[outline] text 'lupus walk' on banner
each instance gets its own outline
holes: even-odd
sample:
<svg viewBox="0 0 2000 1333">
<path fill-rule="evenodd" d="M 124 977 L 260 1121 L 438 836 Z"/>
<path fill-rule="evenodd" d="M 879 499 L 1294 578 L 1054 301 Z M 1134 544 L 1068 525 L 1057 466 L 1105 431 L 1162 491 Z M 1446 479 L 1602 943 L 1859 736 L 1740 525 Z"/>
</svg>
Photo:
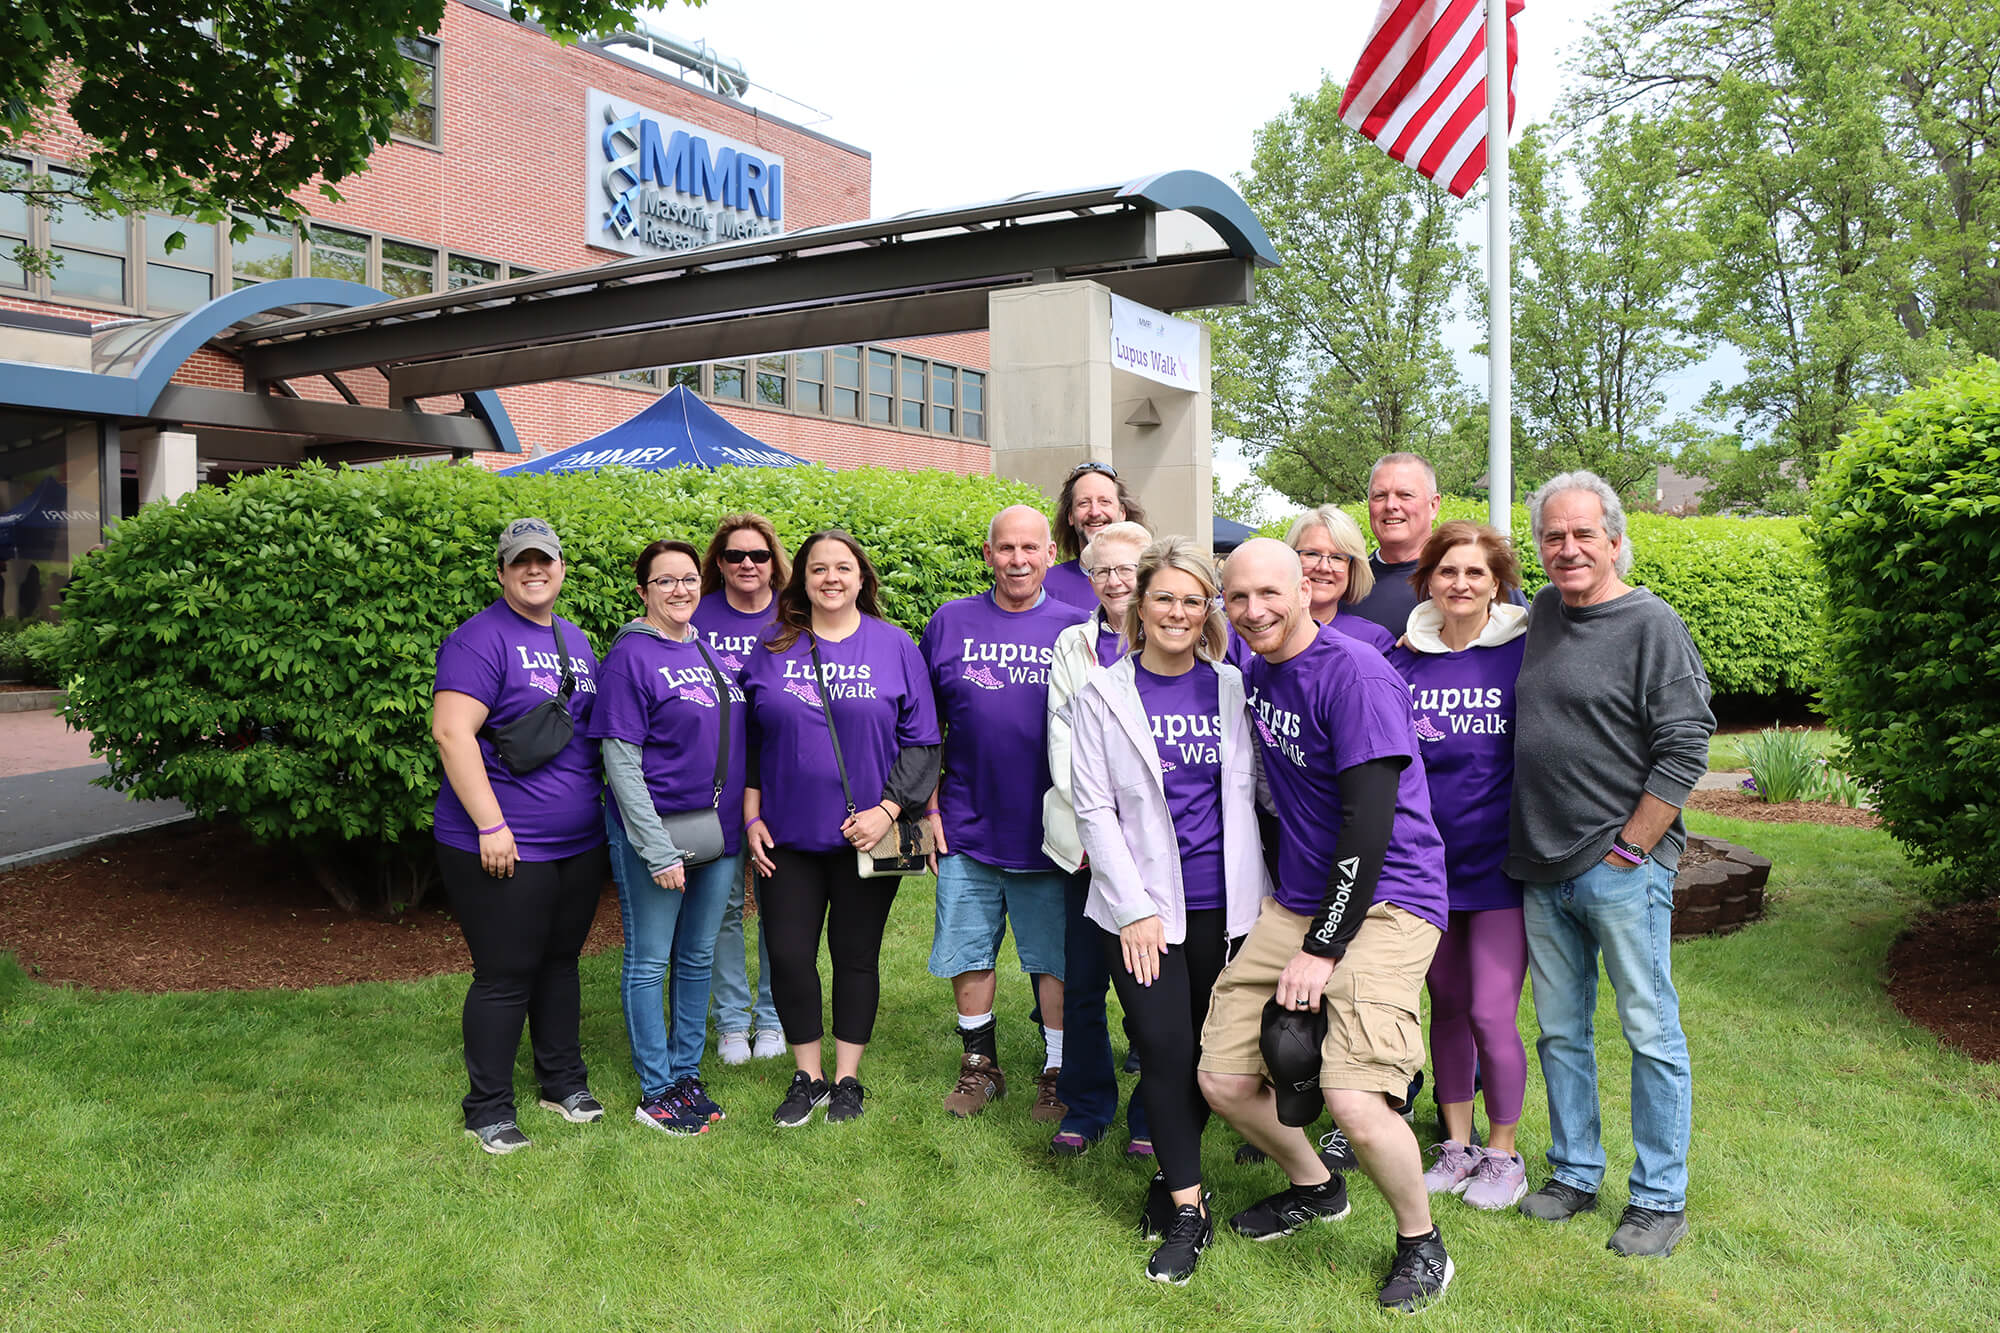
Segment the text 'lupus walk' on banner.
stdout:
<svg viewBox="0 0 2000 1333">
<path fill-rule="evenodd" d="M 1112 358 L 1115 364 L 1137 375 L 1171 387 L 1191 391 L 1201 390 L 1201 326 L 1166 314 L 1113 294 L 1111 300 Z"/>
</svg>

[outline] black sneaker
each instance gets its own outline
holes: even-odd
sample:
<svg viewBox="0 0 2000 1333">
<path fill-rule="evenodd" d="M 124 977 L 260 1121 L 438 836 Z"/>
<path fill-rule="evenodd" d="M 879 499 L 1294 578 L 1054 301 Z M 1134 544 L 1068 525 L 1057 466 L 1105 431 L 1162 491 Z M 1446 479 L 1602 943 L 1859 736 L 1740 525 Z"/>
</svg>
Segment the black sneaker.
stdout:
<svg viewBox="0 0 2000 1333">
<path fill-rule="evenodd" d="M 1122 1064 L 1121 1073 L 1128 1075 L 1141 1073 L 1141 1062 L 1139 1054 L 1135 1047 L 1130 1047 Z"/>
<path fill-rule="evenodd" d="M 1453 1277 L 1454 1268 L 1437 1232 L 1434 1228 L 1429 1236 L 1413 1245 L 1403 1243 L 1399 1238 L 1388 1275 L 1378 1294 L 1379 1303 L 1386 1309 L 1414 1314 L 1442 1295 Z"/>
<path fill-rule="evenodd" d="M 1685 1210 L 1669 1212 L 1650 1209 L 1637 1205 L 1628 1205 L 1623 1211 L 1619 1224 L 1607 1244 L 1607 1248 L 1625 1257 L 1667 1257 L 1688 1231 Z"/>
<path fill-rule="evenodd" d="M 1291 1185 L 1230 1218 L 1230 1227 L 1238 1234 L 1250 1240 L 1262 1242 L 1289 1235 L 1314 1220 L 1335 1221 L 1348 1215 L 1350 1207 L 1343 1178 L 1337 1174 L 1324 1184 L 1315 1186 Z"/>
<path fill-rule="evenodd" d="M 1260 1147 L 1246 1141 L 1235 1150 L 1234 1160 L 1237 1165 L 1253 1165 L 1260 1164 L 1268 1160 L 1268 1156 Z"/>
<path fill-rule="evenodd" d="M 468 1128 L 465 1132 L 477 1140 L 482 1150 L 492 1155 L 505 1155 L 531 1146 L 531 1140 L 520 1131 L 514 1121 L 507 1120 L 475 1128 Z"/>
<path fill-rule="evenodd" d="M 557 1113 L 572 1123 L 593 1123 L 603 1119 L 605 1112 L 603 1106 L 586 1090 L 581 1090 L 559 1100 L 552 1099 L 545 1095 L 539 1101 L 540 1107 Z"/>
<path fill-rule="evenodd" d="M 1193 1274 L 1201 1254 L 1213 1239 L 1213 1221 L 1198 1205 L 1186 1204 L 1176 1208 L 1163 1242 L 1150 1258 L 1146 1272 L 1152 1280 L 1184 1287 Z"/>
<path fill-rule="evenodd" d="M 801 1070 L 795 1072 L 785 1097 L 773 1114 L 774 1121 L 778 1127 L 797 1127 L 807 1123 L 813 1110 L 827 1104 L 830 1095 L 828 1085 L 823 1078 L 815 1079 Z"/>
<path fill-rule="evenodd" d="M 1597 1194 L 1583 1191 L 1552 1178 L 1540 1188 L 1521 1200 L 1517 1207 L 1522 1214 L 1552 1222 L 1563 1222 L 1578 1213 L 1594 1211 L 1597 1205 Z"/>
<path fill-rule="evenodd" d="M 1140 1228 L 1144 1239 L 1150 1242 L 1160 1242 L 1170 1228 L 1176 1212 L 1163 1172 L 1157 1170 L 1149 1182 L 1140 1220 Z"/>
<path fill-rule="evenodd" d="M 864 1113 L 865 1087 L 853 1076 L 841 1078 L 832 1088 L 825 1116 L 826 1123 L 842 1123 L 860 1118 Z"/>
<path fill-rule="evenodd" d="M 708 1096 L 702 1081 L 698 1075 L 690 1075 L 678 1080 L 670 1090 L 669 1095 L 677 1099 L 694 1115 L 709 1123 L 719 1122 L 725 1118 L 724 1110 Z"/>
<path fill-rule="evenodd" d="M 1359 1169 L 1359 1162 L 1343 1132 L 1336 1125 L 1330 1132 L 1319 1139 L 1318 1144 L 1320 1160 L 1337 1176 Z"/>
<path fill-rule="evenodd" d="M 1398 1112 L 1406 1123 L 1414 1124 L 1414 1120 L 1418 1096 L 1425 1085 L 1425 1077 L 1421 1068 L 1415 1074 L 1408 1086 L 1405 1098 Z"/>
</svg>

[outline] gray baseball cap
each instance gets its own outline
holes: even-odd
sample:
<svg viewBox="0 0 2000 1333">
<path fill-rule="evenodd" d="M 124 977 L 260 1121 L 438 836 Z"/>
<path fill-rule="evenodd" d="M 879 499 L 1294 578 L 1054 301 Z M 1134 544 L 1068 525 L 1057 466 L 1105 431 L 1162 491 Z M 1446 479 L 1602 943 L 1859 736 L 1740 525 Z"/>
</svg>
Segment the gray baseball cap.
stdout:
<svg viewBox="0 0 2000 1333">
<path fill-rule="evenodd" d="M 527 550 L 540 550 L 552 558 L 560 559 L 562 554 L 560 541 L 553 529 L 545 520 L 537 517 L 525 517 L 514 520 L 503 531 L 498 542 L 498 558 L 501 565 L 511 564 Z"/>
</svg>

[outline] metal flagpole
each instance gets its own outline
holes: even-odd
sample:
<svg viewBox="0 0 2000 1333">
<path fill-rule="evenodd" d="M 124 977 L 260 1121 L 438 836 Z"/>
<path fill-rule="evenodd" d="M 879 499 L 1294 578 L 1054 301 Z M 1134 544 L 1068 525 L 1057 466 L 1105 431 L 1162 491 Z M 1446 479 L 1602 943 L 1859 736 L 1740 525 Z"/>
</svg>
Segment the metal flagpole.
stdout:
<svg viewBox="0 0 2000 1333">
<path fill-rule="evenodd" d="M 1513 485 L 1511 461 L 1511 281 L 1508 140 L 1507 0 L 1487 0 L 1485 24 L 1489 265 L 1489 522 L 1500 533 L 1510 536 Z"/>
</svg>

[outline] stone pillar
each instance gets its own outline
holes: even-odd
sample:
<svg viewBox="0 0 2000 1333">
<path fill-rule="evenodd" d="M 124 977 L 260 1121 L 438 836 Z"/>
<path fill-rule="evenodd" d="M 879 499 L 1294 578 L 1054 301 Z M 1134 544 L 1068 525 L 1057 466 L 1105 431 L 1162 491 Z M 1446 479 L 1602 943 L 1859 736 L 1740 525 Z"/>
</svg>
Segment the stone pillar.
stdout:
<svg viewBox="0 0 2000 1333">
<path fill-rule="evenodd" d="M 1149 526 L 1156 535 L 1183 534 L 1195 537 L 1205 549 L 1212 540 L 1211 438 L 1208 335 L 1203 328 L 1198 392 L 1189 392 L 1136 376 L 1116 366 L 1112 358 L 1110 291 L 1094 281 L 1043 283 L 996 293 L 990 298 L 989 433 L 994 473 L 1040 487 L 1053 501 L 1074 465 L 1092 459 L 1110 463 L 1147 509 Z"/>
<path fill-rule="evenodd" d="M 198 483 L 197 460 L 197 437 L 193 432 L 161 430 L 140 435 L 137 440 L 138 468 L 138 500 L 142 506 L 157 500 L 173 500 L 193 490 Z"/>
</svg>

